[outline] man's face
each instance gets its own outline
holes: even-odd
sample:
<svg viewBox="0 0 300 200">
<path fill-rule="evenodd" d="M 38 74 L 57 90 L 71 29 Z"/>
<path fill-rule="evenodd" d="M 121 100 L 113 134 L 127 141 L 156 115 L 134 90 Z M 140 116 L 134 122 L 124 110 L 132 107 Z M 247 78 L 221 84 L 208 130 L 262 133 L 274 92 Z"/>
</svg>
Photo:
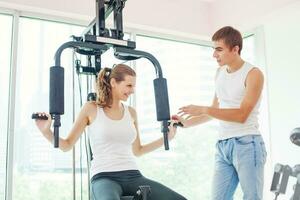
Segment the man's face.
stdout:
<svg viewBox="0 0 300 200">
<path fill-rule="evenodd" d="M 216 58 L 217 63 L 218 61 L 219 66 L 222 66 L 227 65 L 233 62 L 237 55 L 239 55 L 238 52 L 239 47 L 237 46 L 236 46 L 231 49 L 225 44 L 223 40 L 217 40 L 219 41 L 214 41 L 214 50 L 213 57 Z"/>
</svg>

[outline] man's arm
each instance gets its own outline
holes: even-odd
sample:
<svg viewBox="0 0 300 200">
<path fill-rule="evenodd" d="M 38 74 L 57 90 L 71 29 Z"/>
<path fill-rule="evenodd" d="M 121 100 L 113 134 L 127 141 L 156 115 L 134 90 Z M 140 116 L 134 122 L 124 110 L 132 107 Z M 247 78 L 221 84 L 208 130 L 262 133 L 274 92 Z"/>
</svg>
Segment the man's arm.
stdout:
<svg viewBox="0 0 300 200">
<path fill-rule="evenodd" d="M 205 123 L 213 119 L 212 118 L 212 117 L 205 114 L 203 114 L 199 116 L 194 116 L 185 120 L 184 118 L 183 120 L 183 117 L 178 116 L 179 120 L 184 126 L 184 128 L 190 127 Z M 215 94 L 212 105 L 210 106 L 213 108 L 218 108 L 219 106 L 218 100 Z"/>
</svg>

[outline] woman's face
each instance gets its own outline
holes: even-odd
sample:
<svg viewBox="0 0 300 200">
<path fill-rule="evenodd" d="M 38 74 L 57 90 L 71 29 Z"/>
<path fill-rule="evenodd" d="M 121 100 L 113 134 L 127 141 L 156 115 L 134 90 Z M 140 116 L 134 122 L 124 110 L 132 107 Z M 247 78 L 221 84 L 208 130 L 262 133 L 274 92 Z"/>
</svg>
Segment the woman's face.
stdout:
<svg viewBox="0 0 300 200">
<path fill-rule="evenodd" d="M 124 81 L 117 82 L 113 79 L 111 82 L 112 88 L 113 96 L 119 99 L 119 100 L 126 101 L 130 95 L 134 93 L 136 84 L 136 77 L 128 75 L 127 74 L 124 78 Z"/>
</svg>

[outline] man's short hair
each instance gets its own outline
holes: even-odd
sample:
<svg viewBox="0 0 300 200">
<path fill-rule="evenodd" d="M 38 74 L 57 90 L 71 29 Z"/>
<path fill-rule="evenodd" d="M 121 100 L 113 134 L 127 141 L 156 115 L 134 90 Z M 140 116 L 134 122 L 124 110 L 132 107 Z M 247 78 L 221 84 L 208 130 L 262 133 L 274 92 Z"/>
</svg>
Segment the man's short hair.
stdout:
<svg viewBox="0 0 300 200">
<path fill-rule="evenodd" d="M 240 55 L 243 45 L 243 39 L 241 33 L 237 30 L 230 26 L 226 26 L 220 29 L 216 32 L 214 34 L 212 37 L 212 41 L 218 41 L 223 40 L 225 44 L 226 45 L 231 49 L 238 45 L 239 49 L 239 52 L 238 52 Z"/>
</svg>

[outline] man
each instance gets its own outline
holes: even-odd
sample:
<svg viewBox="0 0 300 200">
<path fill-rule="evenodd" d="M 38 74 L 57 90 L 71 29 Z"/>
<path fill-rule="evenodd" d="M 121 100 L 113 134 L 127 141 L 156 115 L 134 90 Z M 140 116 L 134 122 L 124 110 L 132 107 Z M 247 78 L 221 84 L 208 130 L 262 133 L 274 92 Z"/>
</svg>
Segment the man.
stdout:
<svg viewBox="0 0 300 200">
<path fill-rule="evenodd" d="M 215 118 L 220 121 L 220 127 L 218 139 L 216 146 L 215 168 L 214 172 L 212 196 L 212 200 L 232 200 L 237 184 L 240 182 L 243 193 L 243 200 L 262 200 L 264 170 L 264 166 L 266 158 L 266 154 L 264 142 L 258 129 L 258 112 L 264 79 L 262 72 L 257 68 L 242 59 L 240 55 L 242 48 L 242 37 L 239 31 L 231 27 L 227 26 L 220 29 L 213 35 L 212 40 L 214 43 L 214 52 L 213 56 L 220 66 L 217 71 L 215 79 L 216 87 L 215 96 L 211 106 L 188 105 L 180 108 L 178 119 L 183 123 L 184 127 L 189 127 L 203 123 Z"/>
</svg>

